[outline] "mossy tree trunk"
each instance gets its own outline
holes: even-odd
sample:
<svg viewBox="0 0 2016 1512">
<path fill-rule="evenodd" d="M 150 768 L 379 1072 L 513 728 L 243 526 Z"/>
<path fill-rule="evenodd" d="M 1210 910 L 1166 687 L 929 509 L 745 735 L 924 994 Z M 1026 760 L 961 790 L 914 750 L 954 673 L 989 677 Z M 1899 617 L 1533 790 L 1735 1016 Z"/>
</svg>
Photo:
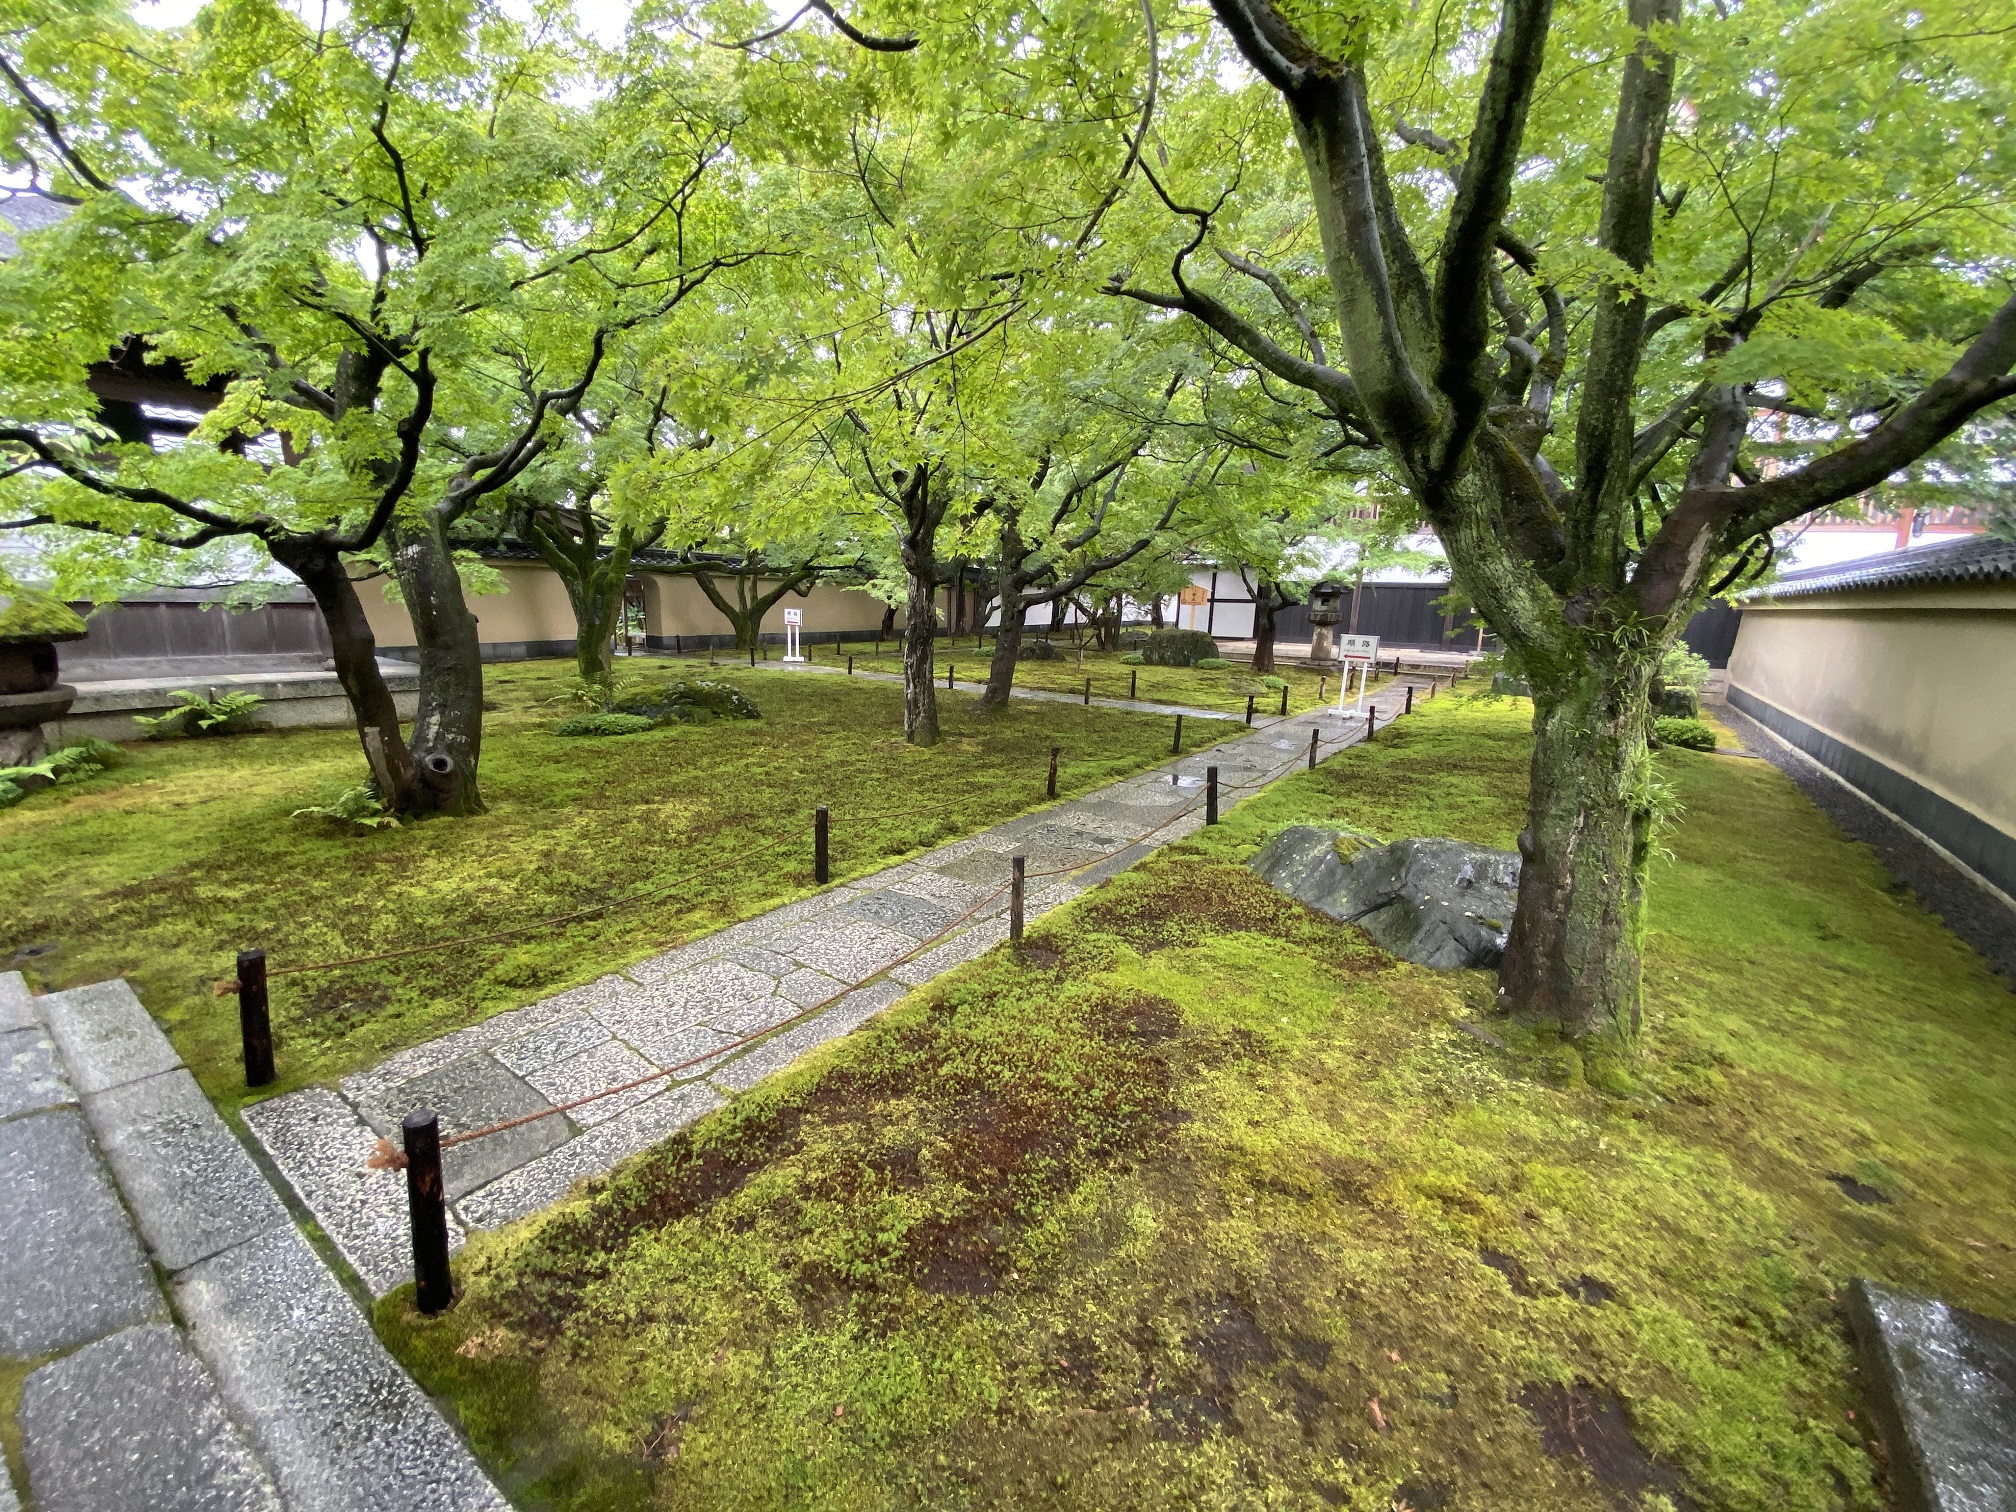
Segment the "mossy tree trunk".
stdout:
<svg viewBox="0 0 2016 1512">
<path fill-rule="evenodd" d="M 898 471 L 891 473 L 904 523 L 900 552 L 907 579 L 906 624 L 903 637 L 904 731 L 907 743 L 934 747 L 941 739 L 935 685 L 935 594 L 939 570 L 936 555 L 936 537 L 951 499 L 928 462 L 907 473 Z"/>
<path fill-rule="evenodd" d="M 375 638 L 354 583 L 338 550 L 323 542 L 277 538 L 267 543 L 272 556 L 304 583 L 317 605 L 329 634 L 336 673 L 347 697 L 382 807 L 396 813 L 412 812 L 416 803 L 415 766 L 402 730 L 395 700 L 377 664 Z"/>
<path fill-rule="evenodd" d="M 1024 569 L 1029 553 L 1013 517 L 1003 521 L 1000 538 L 999 607 L 998 627 L 990 661 L 988 680 L 981 700 L 984 708 L 1001 709 L 1010 701 L 1016 667 L 1026 628 L 1027 605 L 1022 593 L 1025 587 Z"/>
<path fill-rule="evenodd" d="M 804 563 L 775 569 L 775 586 L 764 590 L 764 566 L 753 558 L 737 568 L 724 568 L 720 574 L 702 569 L 689 569 L 704 594 L 731 626 L 736 651 L 746 653 L 760 650 L 762 624 L 769 611 L 785 596 L 794 592 L 803 596 L 821 569 Z M 733 599 L 722 592 L 716 577 L 722 575 L 730 576 L 734 586 Z"/>
<path fill-rule="evenodd" d="M 1649 752 L 1646 690 L 1659 660 L 1652 650 L 1605 650 L 1577 663 L 1547 667 L 1534 674 L 1534 744 L 1527 825 L 1517 840 L 1522 861 L 1517 905 L 1500 977 L 1500 1005 L 1512 1012 L 1555 1019 L 1570 1037 L 1610 1028 L 1631 1035 L 1638 1031 L 1645 876 L 1656 819 Z"/>
<path fill-rule="evenodd" d="M 520 530 L 564 584 L 575 619 L 577 668 L 583 682 L 603 684 L 613 673 L 611 642 L 623 614 L 629 571 L 635 552 L 656 543 L 665 528 L 662 520 L 640 530 L 633 520 L 622 520 L 607 534 L 593 512 L 592 502 L 570 511 L 553 506 L 532 507 L 522 518 Z"/>
<path fill-rule="evenodd" d="M 462 816 L 484 812 L 478 781 L 482 735 L 483 678 L 478 623 L 467 604 L 445 523 L 437 512 L 428 509 L 415 520 L 397 522 L 390 533 L 392 566 L 414 628 L 419 651 L 419 701 L 410 736 L 417 776 L 415 809 L 419 811 Z"/>
</svg>

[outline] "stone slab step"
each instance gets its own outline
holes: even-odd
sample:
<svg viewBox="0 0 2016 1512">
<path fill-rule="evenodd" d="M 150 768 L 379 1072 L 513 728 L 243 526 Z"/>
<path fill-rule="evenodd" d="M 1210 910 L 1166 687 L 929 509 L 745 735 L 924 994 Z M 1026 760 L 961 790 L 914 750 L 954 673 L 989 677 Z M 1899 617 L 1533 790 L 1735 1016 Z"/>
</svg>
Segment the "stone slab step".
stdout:
<svg viewBox="0 0 2016 1512">
<path fill-rule="evenodd" d="M 164 1318 L 167 1312 L 153 1276 L 110 1181 L 92 1147 L 82 1114 L 74 1108 L 58 1108 L 0 1123 L 0 1354 L 26 1359 L 59 1351 L 129 1326 Z"/>
<path fill-rule="evenodd" d="M 420 1389 L 385 1350 L 354 1303 L 296 1231 L 277 1229 L 189 1268 L 176 1281 L 176 1297 L 200 1351 L 270 1467 L 288 1507 L 303 1512 L 509 1512 L 509 1507 Z"/>
<path fill-rule="evenodd" d="M 0 973 L 0 1032 L 38 1027 L 39 1022 L 32 1007 L 32 999 L 21 971 Z"/>
<path fill-rule="evenodd" d="M 152 1324 L 112 1334 L 30 1374 L 24 1385 L 19 1415 L 24 1457 L 37 1512 L 282 1512 L 270 1479 L 227 1415 L 213 1381 L 173 1327 Z"/>
<path fill-rule="evenodd" d="M 2016 1507 L 2016 1325 L 1857 1278 L 1850 1287 L 1849 1314 L 1861 1355 L 1869 1405 L 1886 1439 L 1898 1505 L 1906 1512 L 2008 1512 Z"/>
<path fill-rule="evenodd" d="M 181 1060 L 123 978 L 48 995 L 35 1001 L 35 1007 L 62 1052 L 74 1087 L 82 1094 L 99 1092 L 179 1067 Z"/>
</svg>

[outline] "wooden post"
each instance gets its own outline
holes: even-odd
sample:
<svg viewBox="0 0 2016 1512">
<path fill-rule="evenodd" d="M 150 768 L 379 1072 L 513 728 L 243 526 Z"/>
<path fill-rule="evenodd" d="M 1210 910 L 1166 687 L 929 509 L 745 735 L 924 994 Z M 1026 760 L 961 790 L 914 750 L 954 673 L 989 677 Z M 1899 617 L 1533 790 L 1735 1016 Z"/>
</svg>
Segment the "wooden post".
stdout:
<svg viewBox="0 0 2016 1512">
<path fill-rule="evenodd" d="M 1308 770 L 1313 771 L 1316 766 L 1318 758 L 1318 748 L 1320 736 L 1320 729 L 1312 728 L 1308 756 Z"/>
<path fill-rule="evenodd" d="M 1050 750 L 1046 793 L 1048 798 L 1055 799 L 1057 795 L 1058 766 L 1061 747 L 1053 745 Z"/>
<path fill-rule="evenodd" d="M 675 657 L 683 656 L 683 650 L 682 637 L 675 633 Z"/>
<path fill-rule="evenodd" d="M 431 1315 L 444 1311 L 452 1304 L 452 1285 L 438 1115 L 423 1107 L 407 1114 L 402 1124 L 416 1289 L 416 1304 L 421 1313 Z"/>
<path fill-rule="evenodd" d="M 1206 778 L 1206 815 L 1205 822 L 1207 826 L 1215 826 L 1219 821 L 1219 802 L 1218 767 L 1214 765 L 1207 767 Z"/>
<path fill-rule="evenodd" d="M 1017 855 L 1011 858 L 1010 937 L 1011 942 L 1018 945 L 1022 941 L 1024 929 L 1026 856 Z"/>
<path fill-rule="evenodd" d="M 1138 696 L 1138 668 L 1130 669 L 1130 680 L 1129 701 L 1135 701 Z"/>
<path fill-rule="evenodd" d="M 1368 703 L 1366 709 L 1366 738 L 1369 742 L 1376 734 L 1376 704 Z"/>
<path fill-rule="evenodd" d="M 1089 707 L 1092 694 L 1092 678 L 1086 677 L 1084 684 L 1083 700 L 1084 706 Z"/>
<path fill-rule="evenodd" d="M 854 675 L 854 663 L 855 659 L 854 654 L 849 653 L 847 657 L 847 675 L 851 676 Z"/>
<path fill-rule="evenodd" d="M 1289 690 L 1285 685 L 1281 691 L 1279 715 L 1284 718 L 1288 716 L 1289 710 Z"/>
<path fill-rule="evenodd" d="M 752 643 L 749 652 L 749 664 L 752 669 L 756 666 L 757 655 L 756 646 Z"/>
<path fill-rule="evenodd" d="M 947 685 L 948 691 L 953 689 L 954 685 L 954 678 L 955 664 L 948 662 L 947 677 Z"/>
<path fill-rule="evenodd" d="M 815 864 L 815 883 L 824 886 L 829 880 L 829 812 L 827 806 L 821 805 L 815 808 L 814 820 Z"/>
<path fill-rule="evenodd" d="M 1404 714 L 1412 714 L 1415 687 L 1411 683 L 1406 686 L 1406 697 Z"/>
<path fill-rule="evenodd" d="M 1250 727 L 1253 723 L 1255 704 L 1255 695 L 1249 694 L 1247 697 L 1244 723 Z"/>
<path fill-rule="evenodd" d="M 275 1078 L 265 954 L 263 949 L 239 951 L 236 960 L 244 1066 L 247 1086 L 255 1088 L 270 1084 Z"/>
<path fill-rule="evenodd" d="M 1320 705 L 1326 702 L 1327 688 L 1327 675 L 1319 676 L 1319 690 L 1317 702 Z"/>
<path fill-rule="evenodd" d="M 1179 713 L 1175 717 L 1175 731 L 1172 746 L 1172 754 L 1180 754 L 1183 722 L 1183 715 Z"/>
</svg>

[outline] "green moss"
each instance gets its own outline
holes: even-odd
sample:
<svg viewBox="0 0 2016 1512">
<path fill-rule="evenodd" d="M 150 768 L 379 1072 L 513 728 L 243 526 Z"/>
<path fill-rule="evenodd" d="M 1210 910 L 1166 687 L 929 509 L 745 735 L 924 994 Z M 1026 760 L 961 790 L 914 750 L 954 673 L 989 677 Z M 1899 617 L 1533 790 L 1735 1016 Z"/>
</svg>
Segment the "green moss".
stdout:
<svg viewBox="0 0 2016 1512">
<path fill-rule="evenodd" d="M 2006 990 L 1767 765 L 1675 752 L 1661 761 L 1687 812 L 1654 876 L 1644 1045 L 1565 1056 L 1546 1032 L 1491 1023 L 1503 1049 L 1460 1030 L 1489 1012 L 1490 979 L 1411 967 L 1263 887 L 1241 863 L 1268 834 L 1293 821 L 1510 844 L 1525 779 L 1525 711 L 1444 699 L 1043 920 L 1020 957 L 999 948 L 546 1215 L 470 1244 L 456 1310 L 422 1321 L 402 1292 L 379 1307 L 380 1331 L 427 1385 L 457 1403 L 477 1447 L 525 1507 L 1391 1507 L 1396 1504 L 1589 1512 L 1614 1505 L 1577 1461 L 1547 1457 L 1522 1393 L 1578 1380 L 1621 1395 L 1636 1433 L 1707 1507 L 1796 1511 L 1882 1505 L 1842 1318 L 1841 1286 L 1865 1271 L 2006 1317 L 2016 1312 L 2016 1063 Z M 1888 1207 L 1849 1203 L 1827 1175 L 1854 1173 L 1894 1198 Z"/>
<path fill-rule="evenodd" d="M 11 597 L 0 593 L 0 642 L 66 639 L 75 639 L 87 633 L 85 620 L 66 604 L 48 594 L 29 589 L 17 589 Z"/>
<path fill-rule="evenodd" d="M 128 976 L 211 1095 L 230 1107 L 243 1098 L 235 1002 L 212 992 L 242 947 L 269 951 L 280 1076 L 276 1093 L 372 1064 L 389 1052 L 603 974 L 804 894 L 812 888 L 811 808 L 830 805 L 836 882 L 1042 805 L 1050 745 L 1062 746 L 1059 794 L 1069 797 L 1167 759 L 1168 722 L 1071 705 L 1020 703 L 996 717 L 948 699 L 943 744 L 926 751 L 902 743 L 900 689 L 883 682 L 729 669 L 716 675 L 755 694 L 764 719 L 662 728 L 616 741 L 557 741 L 550 732 L 575 674 L 568 661 L 486 668 L 485 816 L 369 830 L 289 816 L 322 793 L 354 787 L 367 773 L 352 730 L 261 731 L 226 742 L 135 743 L 117 777 L 92 777 L 30 796 L 0 815 L 0 872 L 10 884 L 0 923 L 0 959 L 29 946 L 56 945 L 24 965 L 41 988 Z M 493 932 L 636 893 L 639 903 L 503 941 L 294 977 L 285 968 Z M 1229 727 L 1186 735 L 1200 747 Z"/>
</svg>

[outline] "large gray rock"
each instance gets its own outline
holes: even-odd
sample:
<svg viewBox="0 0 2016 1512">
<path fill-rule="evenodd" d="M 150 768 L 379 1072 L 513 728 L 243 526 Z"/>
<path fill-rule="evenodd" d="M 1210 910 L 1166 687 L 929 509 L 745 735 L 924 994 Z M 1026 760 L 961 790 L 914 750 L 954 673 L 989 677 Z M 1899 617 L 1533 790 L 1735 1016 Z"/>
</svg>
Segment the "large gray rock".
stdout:
<svg viewBox="0 0 2016 1512">
<path fill-rule="evenodd" d="M 1899 1505 L 1908 1512 L 2005 1512 L 2016 1507 L 2016 1325 L 1948 1306 L 1938 1300 L 1897 1291 L 1859 1277 L 1851 1285 L 1849 1313 L 1862 1357 L 1868 1403 L 1887 1441 Z"/>
<path fill-rule="evenodd" d="M 1274 887 L 1336 919 L 1361 926 L 1380 946 L 1412 962 L 1440 968 L 1492 968 L 1500 961 L 1516 898 L 1520 862 L 1517 853 L 1493 850 L 1448 839 L 1412 838 L 1385 845 L 1329 827 L 1295 826 L 1274 837 L 1248 865 Z"/>
</svg>

